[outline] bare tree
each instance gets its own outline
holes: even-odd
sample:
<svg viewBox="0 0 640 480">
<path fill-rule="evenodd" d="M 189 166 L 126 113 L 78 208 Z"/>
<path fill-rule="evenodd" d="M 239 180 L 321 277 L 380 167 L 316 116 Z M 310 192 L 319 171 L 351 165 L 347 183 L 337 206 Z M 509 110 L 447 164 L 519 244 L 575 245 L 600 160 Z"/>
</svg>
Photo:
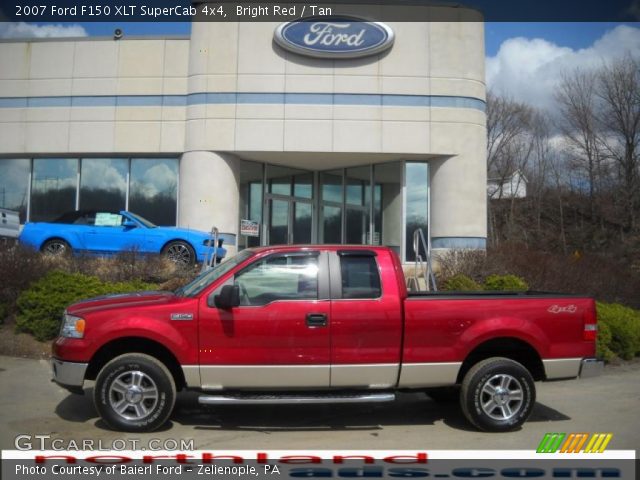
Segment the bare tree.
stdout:
<svg viewBox="0 0 640 480">
<path fill-rule="evenodd" d="M 502 199 L 504 194 L 502 186 L 511 181 L 512 176 L 518 172 L 523 173 L 526 169 L 532 153 L 533 145 L 531 134 L 531 124 L 535 109 L 525 104 L 489 92 L 487 98 L 487 153 L 488 177 L 499 186 L 493 198 Z M 507 225 L 507 236 L 511 235 L 514 225 L 516 198 L 512 194 L 510 201 Z M 490 204 L 489 209 L 489 231 L 494 244 L 499 241 L 499 236 L 495 234 L 496 220 Z"/>
<path fill-rule="evenodd" d="M 577 69 L 571 73 L 563 75 L 562 81 L 555 97 L 559 108 L 559 117 L 558 125 L 566 143 L 566 148 L 569 159 L 578 170 L 585 172 L 588 184 L 589 200 L 589 211 L 592 222 L 595 217 L 595 197 L 599 182 L 603 149 L 601 141 L 597 116 L 598 99 L 597 94 L 597 77 L 594 72 Z"/>
<path fill-rule="evenodd" d="M 621 196 L 623 200 L 623 209 L 625 217 L 625 226 L 627 230 L 634 230 L 637 226 L 637 210 L 640 205 L 640 174 L 639 170 L 640 158 L 640 61 L 628 55 L 623 58 L 603 66 L 598 76 L 598 95 L 602 102 L 601 125 L 605 133 L 605 141 L 608 154 L 615 162 L 618 168 L 618 174 L 621 186 Z"/>
<path fill-rule="evenodd" d="M 545 112 L 538 111 L 532 116 L 531 128 L 531 132 L 533 143 L 533 152 L 532 159 L 526 173 L 529 180 L 527 194 L 531 199 L 534 208 L 536 231 L 539 239 L 542 234 L 542 214 L 545 198 L 549 184 L 549 175 L 553 170 L 554 164 L 557 160 L 551 139 L 550 122 L 548 116 Z"/>
</svg>

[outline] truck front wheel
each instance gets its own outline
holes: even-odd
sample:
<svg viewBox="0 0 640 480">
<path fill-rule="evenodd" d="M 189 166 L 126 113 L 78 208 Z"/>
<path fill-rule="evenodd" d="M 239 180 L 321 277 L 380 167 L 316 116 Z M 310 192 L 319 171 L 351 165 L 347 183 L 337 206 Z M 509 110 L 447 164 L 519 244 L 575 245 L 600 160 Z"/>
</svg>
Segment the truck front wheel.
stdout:
<svg viewBox="0 0 640 480">
<path fill-rule="evenodd" d="M 501 432 L 513 430 L 521 426 L 530 415 L 534 405 L 536 396 L 534 380 L 529 372 L 523 365 L 510 359 L 499 357 L 494 357 L 482 361 L 473 366 L 466 374 L 462 383 L 460 400 L 463 413 L 472 424 L 483 431 Z"/>
<path fill-rule="evenodd" d="M 165 423 L 171 414 L 175 403 L 176 391 L 174 379 L 165 365 L 155 358 L 145 354 L 135 353 L 118 356 L 106 364 L 98 374 L 94 390 L 94 403 L 102 419 L 114 430 L 132 432 L 147 432 L 154 431 Z"/>
</svg>

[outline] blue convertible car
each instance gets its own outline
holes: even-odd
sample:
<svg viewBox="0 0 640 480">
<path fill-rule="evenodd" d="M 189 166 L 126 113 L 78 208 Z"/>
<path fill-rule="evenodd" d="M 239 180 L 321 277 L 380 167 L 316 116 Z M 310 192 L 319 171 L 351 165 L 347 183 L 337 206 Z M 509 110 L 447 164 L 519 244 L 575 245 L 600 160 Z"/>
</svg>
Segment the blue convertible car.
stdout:
<svg viewBox="0 0 640 480">
<path fill-rule="evenodd" d="M 19 237 L 20 243 L 30 246 L 44 253 L 56 255 L 71 253 L 110 255 L 127 250 L 134 250 L 141 253 L 166 255 L 169 259 L 177 263 L 188 265 L 204 261 L 209 249 L 210 235 L 201 231 L 172 227 L 160 227 L 137 215 L 126 211 L 115 212 L 103 211 L 73 211 L 65 214 L 52 222 L 30 222 L 25 225 Z M 215 254 L 218 259 L 222 259 L 227 251 L 218 244 Z"/>
</svg>

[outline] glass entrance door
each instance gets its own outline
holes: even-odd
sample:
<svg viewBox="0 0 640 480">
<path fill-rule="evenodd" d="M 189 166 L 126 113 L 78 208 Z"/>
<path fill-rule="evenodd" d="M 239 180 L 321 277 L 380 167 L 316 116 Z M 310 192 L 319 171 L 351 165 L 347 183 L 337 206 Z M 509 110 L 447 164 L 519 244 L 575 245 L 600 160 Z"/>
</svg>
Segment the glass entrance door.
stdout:
<svg viewBox="0 0 640 480">
<path fill-rule="evenodd" d="M 289 226 L 290 222 L 290 201 L 286 200 L 272 198 L 267 201 L 268 205 L 267 206 L 269 214 L 268 233 L 268 243 L 271 245 L 286 244 L 290 243 L 290 230 Z"/>
<path fill-rule="evenodd" d="M 312 204 L 309 202 L 297 200 L 290 198 L 267 196 L 268 223 L 267 227 L 268 233 L 268 245 L 312 243 Z"/>
<path fill-rule="evenodd" d="M 312 173 L 286 167 L 268 165 L 266 171 L 266 185 L 265 204 L 267 215 L 267 235 L 266 244 L 270 245 L 300 243 L 311 243 L 313 236 L 313 182 L 314 177 Z"/>
</svg>

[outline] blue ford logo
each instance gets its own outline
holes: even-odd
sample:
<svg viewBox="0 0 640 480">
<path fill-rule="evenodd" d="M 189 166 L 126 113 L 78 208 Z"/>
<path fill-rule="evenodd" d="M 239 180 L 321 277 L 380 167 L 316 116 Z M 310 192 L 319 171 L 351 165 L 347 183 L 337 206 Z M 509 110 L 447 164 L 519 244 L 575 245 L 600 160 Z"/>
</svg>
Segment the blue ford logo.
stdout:
<svg viewBox="0 0 640 480">
<path fill-rule="evenodd" d="M 311 17 L 301 20 L 282 24 L 275 30 L 275 42 L 289 51 L 308 56 L 326 58 L 349 58 L 360 57 L 375 54 L 390 48 L 394 40 L 394 34 L 390 27 L 380 22 L 372 22 L 353 17 Z"/>
</svg>

